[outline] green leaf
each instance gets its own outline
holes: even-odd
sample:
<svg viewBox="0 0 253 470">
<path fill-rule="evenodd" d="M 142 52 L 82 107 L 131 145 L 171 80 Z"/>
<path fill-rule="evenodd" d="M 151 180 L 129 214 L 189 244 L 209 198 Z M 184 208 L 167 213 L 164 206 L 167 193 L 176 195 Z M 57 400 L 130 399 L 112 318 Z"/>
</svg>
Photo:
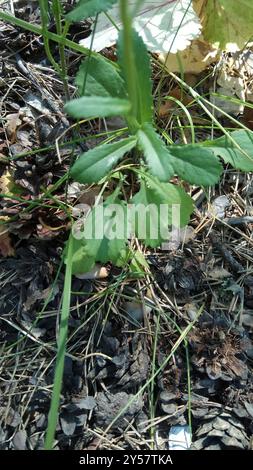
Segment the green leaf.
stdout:
<svg viewBox="0 0 253 470">
<path fill-rule="evenodd" d="M 139 123 L 142 124 L 146 122 L 152 122 L 153 116 L 153 102 L 152 91 L 151 70 L 149 54 L 145 45 L 142 39 L 134 29 L 132 31 L 132 38 L 134 55 L 133 59 L 135 68 L 135 85 L 137 89 L 138 103 L 137 110 L 138 110 L 136 118 Z M 126 82 L 127 82 L 128 68 L 128 59 L 125 48 L 123 37 L 123 32 L 120 31 L 117 46 L 119 62 Z"/>
<path fill-rule="evenodd" d="M 207 141 L 203 143 L 204 147 L 208 147 L 213 153 L 223 159 L 224 162 L 230 164 L 236 169 L 244 171 L 253 171 L 253 132 L 244 130 L 238 130 L 232 132 L 229 134 L 232 139 L 232 141 L 228 136 L 224 136 L 212 141 Z"/>
<path fill-rule="evenodd" d="M 82 62 L 78 71 L 75 82 L 78 87 L 80 95 L 91 96 L 99 96 L 125 98 L 127 97 L 127 95 L 124 81 L 113 65 L 102 57 L 96 57 L 90 57 Z"/>
<path fill-rule="evenodd" d="M 155 131 L 152 125 L 146 122 L 142 127 L 137 133 L 138 142 L 139 146 L 143 152 L 144 156 L 149 168 L 151 173 L 162 181 L 168 181 L 174 174 L 174 170 L 173 166 L 171 162 L 171 155 L 169 151 L 160 137 Z"/>
<path fill-rule="evenodd" d="M 203 28 L 202 33 L 205 40 L 218 47 L 221 49 L 234 52 L 236 46 L 241 50 L 247 41 L 252 40 L 253 32 L 252 28 L 253 20 L 253 4 L 252 0 L 206 0 L 204 7 L 201 11 L 200 17 Z M 198 1 L 196 4 L 196 10 L 198 10 Z"/>
<path fill-rule="evenodd" d="M 116 0 L 80 0 L 77 5 L 76 8 L 66 15 L 67 20 L 75 22 L 75 21 L 79 21 L 86 18 L 94 16 L 103 11 L 106 11 L 111 8 L 113 4 L 114 4 L 118 1 Z"/>
<path fill-rule="evenodd" d="M 151 173 L 162 181 L 168 181 L 175 173 L 186 181 L 194 184 L 206 186 L 216 184 L 222 171 L 222 166 L 217 158 L 210 149 L 203 148 L 202 146 L 197 145 L 173 146 L 167 147 L 160 137 L 155 131 L 151 124 L 145 123 L 137 134 L 139 147 L 143 150 L 145 159 L 146 160 Z"/>
<path fill-rule="evenodd" d="M 160 245 L 162 241 L 168 239 L 168 227 L 172 225 L 176 227 L 184 226 L 188 223 L 190 216 L 194 209 L 193 201 L 181 187 L 168 183 L 162 183 L 155 178 L 151 177 L 141 179 L 141 187 L 139 192 L 133 197 L 132 202 L 134 204 L 132 212 L 132 220 L 134 224 L 136 236 L 140 239 L 144 240 L 145 244 L 151 247 L 156 247 Z M 180 208 L 180 212 L 175 211 Z M 175 214 L 177 218 L 173 218 Z"/>
<path fill-rule="evenodd" d="M 118 98 L 104 97 L 87 97 L 85 96 L 80 98 L 72 100 L 67 103 L 64 108 L 67 113 L 73 117 L 78 118 L 105 117 L 121 115 L 127 115 L 129 112 L 131 107 L 129 101 L 122 99 Z"/>
<path fill-rule="evenodd" d="M 132 254 L 132 258 L 130 263 L 129 268 L 131 275 L 131 277 L 136 278 L 138 278 L 145 277 L 149 268 L 149 266 L 144 256 L 141 251 L 136 251 Z"/>
<path fill-rule="evenodd" d="M 75 236 L 73 263 L 73 273 L 83 273 L 89 271 L 97 261 L 104 263 L 110 261 L 116 265 L 120 264 L 121 260 L 126 256 L 128 232 L 127 215 L 127 207 L 125 203 L 117 198 L 117 190 L 112 195 L 108 197 L 104 204 L 100 204 L 92 209 L 85 222 L 83 232 L 74 230 Z M 73 237 L 73 229 L 72 234 Z"/>
<path fill-rule="evenodd" d="M 89 272 L 92 268 L 94 266 L 95 262 L 94 256 L 90 256 L 85 245 L 85 242 L 82 238 L 81 240 L 77 239 L 72 235 L 74 234 L 69 234 L 72 239 L 73 252 L 72 257 L 72 273 L 75 274 L 81 274 L 87 272 Z"/>
<path fill-rule="evenodd" d="M 134 251 L 133 250 L 128 248 L 124 254 L 124 256 L 118 260 L 118 266 L 123 267 L 127 265 L 129 269 L 129 273 L 131 278 L 141 278 L 146 276 L 147 272 L 149 269 L 149 265 L 146 260 L 145 257 L 142 252 L 138 250 Z"/>
<path fill-rule="evenodd" d="M 72 168 L 70 173 L 73 179 L 81 183 L 92 183 L 97 182 L 107 174 L 117 163 L 124 155 L 125 153 L 130 151 L 136 144 L 136 137 L 130 137 L 111 144 L 105 144 L 96 147 L 82 154 L 75 163 Z"/>
<path fill-rule="evenodd" d="M 174 173 L 176 174 L 184 180 L 192 184 L 207 186 L 211 186 L 218 182 L 221 173 L 223 168 L 217 157 L 213 153 L 210 149 L 204 148 L 201 146 L 191 144 L 193 145 L 176 146 L 176 145 L 170 147 L 169 149 L 171 153 L 171 163 L 174 169 Z"/>
</svg>

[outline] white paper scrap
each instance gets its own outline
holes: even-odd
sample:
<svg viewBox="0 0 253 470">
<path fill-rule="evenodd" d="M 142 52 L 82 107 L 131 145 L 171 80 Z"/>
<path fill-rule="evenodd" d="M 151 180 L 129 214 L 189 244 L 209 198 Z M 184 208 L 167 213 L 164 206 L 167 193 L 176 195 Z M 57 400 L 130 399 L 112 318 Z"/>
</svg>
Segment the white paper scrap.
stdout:
<svg viewBox="0 0 253 470">
<path fill-rule="evenodd" d="M 190 448 L 191 444 L 191 437 L 190 430 L 189 426 L 185 425 L 187 426 L 172 426 L 169 433 L 169 438 L 168 442 L 169 446 L 169 450 L 186 450 Z"/>
</svg>

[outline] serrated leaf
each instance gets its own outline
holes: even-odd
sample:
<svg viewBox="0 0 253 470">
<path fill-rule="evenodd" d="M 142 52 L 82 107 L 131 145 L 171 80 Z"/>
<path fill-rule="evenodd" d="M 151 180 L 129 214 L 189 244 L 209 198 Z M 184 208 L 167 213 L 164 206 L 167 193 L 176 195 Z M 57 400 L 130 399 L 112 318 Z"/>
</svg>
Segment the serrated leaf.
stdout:
<svg viewBox="0 0 253 470">
<path fill-rule="evenodd" d="M 104 97 L 89 97 L 83 96 L 83 97 L 72 100 L 67 103 L 64 107 L 65 111 L 70 115 L 78 119 L 82 118 L 101 117 L 106 117 L 122 115 L 123 116 L 128 114 L 131 108 L 130 101 L 118 98 Z"/>
<path fill-rule="evenodd" d="M 172 177 L 174 173 L 174 169 L 170 160 L 171 155 L 165 144 L 160 137 L 155 131 L 152 125 L 146 122 L 142 127 L 137 133 L 138 144 L 144 154 L 144 157 L 148 165 L 150 172 L 155 176 L 161 181 L 168 181 Z"/>
<path fill-rule="evenodd" d="M 169 148 L 171 155 L 170 160 L 174 169 L 174 173 L 184 180 L 192 184 L 207 186 L 215 185 L 218 181 L 223 168 L 219 160 L 210 149 L 205 148 L 201 146 L 190 144 L 189 145 L 179 146 L 174 145 Z"/>
<path fill-rule="evenodd" d="M 92 183 L 97 182 L 107 174 L 117 163 L 124 155 L 125 153 L 130 151 L 136 144 L 136 137 L 130 137 L 111 144 L 105 144 L 96 147 L 82 154 L 75 163 L 71 169 L 70 173 L 73 179 L 81 183 Z"/>
<path fill-rule="evenodd" d="M 145 159 L 151 173 L 162 181 L 168 181 L 175 173 L 186 181 L 196 185 L 211 186 L 217 182 L 222 171 L 222 166 L 217 158 L 212 151 L 201 146 L 190 144 L 192 145 L 179 146 L 175 145 L 166 147 L 165 144 L 150 124 L 144 124 L 137 134 L 138 143 L 144 154 Z"/>
<path fill-rule="evenodd" d="M 206 147 L 212 151 L 214 155 L 218 156 L 223 159 L 224 162 L 229 164 L 236 169 L 244 171 L 253 171 L 253 132 L 251 131 L 241 130 L 234 131 L 229 134 L 231 136 L 232 140 L 226 135 L 212 141 L 207 141 L 202 144 Z M 237 144 L 239 148 L 235 145 Z"/>
<path fill-rule="evenodd" d="M 162 52 L 166 53 L 170 52 L 175 53 L 180 50 L 184 50 L 189 45 L 191 41 L 199 36 L 201 29 L 200 21 L 191 4 L 191 0 L 158 0 L 156 1 L 144 0 L 139 11 L 134 17 L 133 27 L 139 32 L 150 51 L 158 53 Z M 100 52 L 103 48 L 112 46 L 117 40 L 118 30 L 105 15 L 100 15 L 96 26 L 96 30 L 92 47 L 96 51 Z M 119 9 L 118 4 L 110 10 L 110 16 L 119 29 L 121 27 Z M 91 45 L 91 36 L 80 41 L 80 43 L 89 48 Z M 134 9 L 136 4 L 136 0 L 128 0 L 128 5 Z"/>
<path fill-rule="evenodd" d="M 127 215 L 127 208 L 125 203 L 117 198 L 116 191 L 108 197 L 104 204 L 100 204 L 92 209 L 85 222 L 83 232 L 73 231 L 71 237 L 75 233 L 74 240 L 73 261 L 72 270 L 73 274 L 88 272 L 94 265 L 98 261 L 104 263 L 110 261 L 116 265 L 126 256 L 128 232 Z"/>
<path fill-rule="evenodd" d="M 233 52 L 236 50 L 242 49 L 246 42 L 252 40 L 253 33 L 252 29 L 253 19 L 253 4 L 252 0 L 194 0 L 194 5 L 197 12 L 200 11 L 200 18 L 203 28 L 202 30 L 204 38 L 212 44 L 221 49 Z"/>
<path fill-rule="evenodd" d="M 103 11 L 106 11 L 112 7 L 117 1 L 118 0 L 80 0 L 77 5 L 76 8 L 66 15 L 67 20 L 72 21 L 79 21 L 84 19 L 90 17 L 94 16 Z"/>
<path fill-rule="evenodd" d="M 146 47 L 142 39 L 136 31 L 132 30 L 132 38 L 134 55 L 133 59 L 135 68 L 135 82 L 138 92 L 138 104 L 136 107 L 138 111 L 137 120 L 140 124 L 147 122 L 151 122 L 153 117 L 153 101 L 152 92 L 151 69 L 149 55 Z M 128 60 L 124 45 L 123 32 L 120 31 L 117 46 L 119 63 L 123 72 L 123 76 L 127 77 Z"/>
<path fill-rule="evenodd" d="M 98 56 L 85 59 L 81 64 L 78 72 L 76 76 L 75 82 L 78 87 L 80 95 L 91 96 L 98 96 L 111 97 L 126 98 L 127 96 L 125 85 L 124 81 L 113 65 L 102 57 L 96 57 Z"/>
<path fill-rule="evenodd" d="M 168 239 L 168 227 L 172 225 L 175 227 L 180 226 L 184 226 L 188 223 L 190 216 L 194 209 L 193 201 L 181 187 L 168 183 L 163 183 L 152 177 L 150 178 L 142 178 L 140 191 L 133 197 L 132 201 L 134 205 L 134 210 L 132 213 L 132 220 L 134 220 L 136 237 L 144 239 L 144 243 L 152 248 L 161 245 L 162 241 Z M 172 217 L 176 214 L 176 219 Z"/>
</svg>

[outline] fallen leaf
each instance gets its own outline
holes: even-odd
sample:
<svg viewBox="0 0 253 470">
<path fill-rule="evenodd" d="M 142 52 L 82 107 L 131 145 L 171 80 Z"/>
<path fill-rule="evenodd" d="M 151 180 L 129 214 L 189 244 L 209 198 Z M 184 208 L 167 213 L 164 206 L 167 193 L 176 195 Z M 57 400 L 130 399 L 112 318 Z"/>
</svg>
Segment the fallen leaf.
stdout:
<svg viewBox="0 0 253 470">
<path fill-rule="evenodd" d="M 11 193 L 12 188 L 14 184 L 14 182 L 12 176 L 8 170 L 6 170 L 2 175 L 0 178 L 0 191 L 2 194 L 6 194 Z"/>
<path fill-rule="evenodd" d="M 169 96 L 178 100 L 184 105 L 186 106 L 190 104 L 193 100 L 193 98 L 189 95 L 183 92 L 181 88 L 177 86 L 176 87 L 171 90 L 170 89 Z M 168 99 L 161 105 L 158 111 L 159 117 L 163 118 L 164 117 L 169 115 L 179 108 L 179 107 L 175 101 L 173 100 Z"/>
<path fill-rule="evenodd" d="M 253 109 L 251 108 L 245 107 L 244 112 L 242 117 L 241 122 L 245 125 L 250 129 L 253 130 Z M 252 102 L 253 100 L 253 94 L 251 100 Z"/>
<path fill-rule="evenodd" d="M 6 129 L 7 135 L 11 142 L 14 143 L 16 139 L 16 133 L 18 128 L 22 123 L 22 122 L 19 116 L 19 112 L 17 113 L 15 113 L 6 115 L 5 120 L 6 118 Z"/>
<path fill-rule="evenodd" d="M 210 91 L 210 101 L 215 105 L 221 109 L 221 111 L 217 110 L 215 112 L 217 117 L 224 115 L 222 111 L 223 111 L 229 114 L 233 114 L 235 115 L 242 114 L 244 110 L 244 104 L 246 97 L 246 93 L 245 78 L 238 76 L 233 76 L 232 74 L 237 71 L 233 68 L 232 70 L 226 70 L 222 69 L 219 74 L 217 78 L 217 93 L 213 94 L 213 87 Z M 226 97 L 237 98 L 241 100 L 241 102 L 235 102 L 232 100 L 226 98 Z M 216 96 L 219 95 L 224 95 L 222 96 Z"/>
<path fill-rule="evenodd" d="M 159 58 L 165 65 L 166 69 L 170 72 L 179 72 L 183 71 L 184 74 L 188 74 L 188 73 L 197 75 L 203 71 L 211 64 L 215 62 L 219 59 L 220 55 L 218 49 L 212 46 L 204 40 L 202 34 L 198 39 L 194 39 L 189 46 L 182 51 L 177 52 L 177 54 L 173 53 L 163 53 L 159 54 Z"/>
<path fill-rule="evenodd" d="M 3 257 L 5 257 L 14 256 L 15 252 L 11 244 L 11 241 L 8 230 L 8 225 L 6 224 L 0 224 L 0 252 Z M 2 221 L 7 219 L 8 221 L 8 218 L 4 217 L 0 217 L 0 221 Z"/>
<path fill-rule="evenodd" d="M 226 195 L 222 195 L 215 198 L 210 207 L 210 209 L 209 213 L 212 218 L 214 216 L 220 219 L 224 219 L 224 218 L 226 214 L 226 209 L 230 206 L 230 202 L 228 197 Z"/>
<path fill-rule="evenodd" d="M 20 430 L 15 433 L 15 434 L 12 441 L 14 449 L 17 450 L 24 450 L 27 448 L 26 444 L 27 436 L 27 432 L 24 430 Z"/>
<path fill-rule="evenodd" d="M 164 0 L 156 1 L 144 0 L 142 4 L 141 8 L 134 17 L 134 27 L 139 32 L 150 51 L 160 53 L 170 51 L 174 53 L 187 47 L 191 40 L 199 36 L 201 28 L 199 19 L 191 5 L 189 0 L 177 0 L 173 1 L 169 0 L 165 1 Z M 98 52 L 105 48 L 113 45 L 117 42 L 118 31 L 105 14 L 100 14 L 96 23 L 96 30 L 95 34 L 81 40 L 80 43 L 86 47 L 90 47 L 92 40 L 92 49 Z M 117 27 L 121 27 L 119 9 L 119 5 L 115 5 L 110 11 L 110 15 Z M 127 3 L 130 7 L 135 8 L 136 2 L 132 0 Z"/>
<path fill-rule="evenodd" d="M 174 233 L 172 229 L 172 239 L 162 244 L 162 248 L 168 250 L 174 251 L 178 249 L 181 244 L 185 245 L 185 244 L 189 243 L 189 241 L 194 239 L 195 237 L 195 231 L 193 227 L 189 226 L 185 226 L 185 227 L 178 229 L 174 228 Z"/>
<path fill-rule="evenodd" d="M 214 280 L 221 280 L 228 277 L 232 277 L 232 274 L 225 269 L 223 268 L 215 268 L 207 272 L 208 279 L 209 278 L 210 278 Z"/>
<path fill-rule="evenodd" d="M 193 7 L 197 14 L 199 15 L 202 26 L 202 32 L 205 39 L 217 48 L 231 52 L 242 49 L 246 42 L 252 39 L 253 9 L 253 4 L 252 0 L 244 0 L 240 2 L 231 0 L 193 0 Z"/>
<path fill-rule="evenodd" d="M 38 300 L 44 300 L 48 298 L 52 290 L 51 286 L 41 291 L 40 290 L 36 290 L 31 294 L 23 305 L 25 310 L 29 310 L 35 303 Z"/>
<path fill-rule="evenodd" d="M 17 132 L 17 138 L 20 145 L 22 145 L 22 147 L 30 149 L 33 145 L 33 143 L 31 140 L 29 131 L 19 130 Z"/>
<path fill-rule="evenodd" d="M 8 149 L 7 142 L 0 142 L 0 163 L 2 162 L 7 163 L 9 160 L 7 156 L 3 153 L 1 152 L 4 151 L 7 153 L 8 153 Z M 2 131 L 1 127 L 0 130 Z"/>
<path fill-rule="evenodd" d="M 130 302 L 125 302 L 124 305 L 124 309 L 126 316 L 129 321 L 135 325 L 139 325 L 139 327 L 142 323 L 144 314 L 144 310 L 143 306 L 140 302 L 132 301 Z"/>
<path fill-rule="evenodd" d="M 191 321 L 196 321 L 198 314 L 199 310 L 197 306 L 198 305 L 196 305 L 192 303 L 187 303 L 189 304 L 185 304 L 184 308 L 186 313 Z"/>
<path fill-rule="evenodd" d="M 249 326 L 247 327 L 253 328 L 253 315 L 249 314 L 243 314 L 242 317 L 242 324 L 245 326 Z"/>
<path fill-rule="evenodd" d="M 108 277 L 108 271 L 105 267 L 98 265 L 100 264 L 95 264 L 95 265 L 90 271 L 85 273 L 81 273 L 75 274 L 75 277 L 79 279 L 85 280 L 92 279 L 103 279 L 107 277 Z"/>
</svg>

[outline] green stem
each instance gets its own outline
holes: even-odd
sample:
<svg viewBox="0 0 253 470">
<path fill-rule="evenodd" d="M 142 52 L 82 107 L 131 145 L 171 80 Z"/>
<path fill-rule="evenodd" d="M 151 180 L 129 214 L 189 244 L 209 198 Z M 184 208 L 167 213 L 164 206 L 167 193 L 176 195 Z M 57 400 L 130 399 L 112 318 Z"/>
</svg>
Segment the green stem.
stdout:
<svg viewBox="0 0 253 470">
<path fill-rule="evenodd" d="M 41 26 L 37 26 L 30 23 L 19 18 L 17 18 L 10 14 L 0 11 L 0 19 L 1 19 L 12 24 L 38 35 L 43 36 L 43 30 Z M 82 46 L 78 44 L 73 41 L 69 40 L 54 33 L 47 31 L 46 36 L 51 40 L 59 44 L 61 44 L 75 51 L 86 55 L 89 53 L 89 49 Z M 99 53 L 93 52 L 92 55 L 101 57 Z"/>
<path fill-rule="evenodd" d="M 62 28 L 62 13 L 61 4 L 59 0 L 53 0 L 52 5 L 52 9 L 56 25 L 56 30 L 58 35 L 64 37 L 66 37 L 70 25 L 69 21 L 65 23 L 64 28 Z M 65 48 L 64 44 L 59 44 L 59 50 L 61 66 L 61 78 L 63 83 L 66 101 L 70 99 L 69 86 L 68 88 L 67 66 L 66 61 Z"/>
<path fill-rule="evenodd" d="M 51 450 L 53 447 L 55 434 L 58 418 L 58 414 L 60 402 L 60 397 L 62 386 L 66 348 L 68 332 L 68 322 L 70 306 L 71 294 L 72 264 L 73 240 L 70 235 L 68 243 L 66 260 L 66 269 L 64 286 L 62 310 L 61 317 L 59 338 L 58 345 L 56 362 L 54 383 L 50 409 L 48 417 L 48 424 L 45 443 L 45 450 Z"/>
<path fill-rule="evenodd" d="M 88 66 L 86 70 L 85 74 L 81 91 L 80 95 L 83 96 L 85 93 L 85 89 L 87 81 L 87 79 L 89 71 L 89 62 L 92 55 L 92 52 L 94 41 L 96 29 L 98 17 L 98 15 L 96 15 L 94 23 L 93 31 L 92 33 L 90 46 L 89 53 L 87 59 Z"/>
<path fill-rule="evenodd" d="M 156 407 L 155 398 L 155 382 L 154 378 L 156 370 L 156 358 L 158 342 L 160 326 L 160 321 L 161 311 L 159 310 L 157 317 L 155 334 L 153 347 L 152 360 L 151 376 L 152 380 L 150 386 L 150 417 L 151 421 L 153 421 L 155 417 L 155 405 Z M 151 431 L 151 445 L 152 449 L 154 448 L 155 436 L 155 427 L 151 425 L 150 433 Z"/>
<path fill-rule="evenodd" d="M 47 57 L 58 74 L 61 76 L 61 69 L 55 60 L 51 52 L 49 43 L 48 32 L 49 9 L 49 8 L 47 0 L 39 0 L 40 13 L 41 17 L 42 29 L 42 33 L 44 42 L 44 46 Z"/>
<path fill-rule="evenodd" d="M 132 18 L 129 12 L 129 8 L 127 0 L 120 0 L 120 9 L 121 19 L 123 26 L 123 33 L 124 55 L 123 59 L 125 63 L 125 75 L 129 97 L 132 107 L 132 115 L 136 120 L 138 109 L 138 96 L 136 84 L 136 80 L 135 61 L 133 44 L 132 39 Z"/>
<path fill-rule="evenodd" d="M 190 431 L 190 435 L 192 436 L 192 419 L 191 400 L 191 377 L 190 360 L 188 346 L 187 338 L 184 342 L 185 344 L 186 357 L 187 371 L 187 379 L 188 399 L 188 423 Z"/>
</svg>

